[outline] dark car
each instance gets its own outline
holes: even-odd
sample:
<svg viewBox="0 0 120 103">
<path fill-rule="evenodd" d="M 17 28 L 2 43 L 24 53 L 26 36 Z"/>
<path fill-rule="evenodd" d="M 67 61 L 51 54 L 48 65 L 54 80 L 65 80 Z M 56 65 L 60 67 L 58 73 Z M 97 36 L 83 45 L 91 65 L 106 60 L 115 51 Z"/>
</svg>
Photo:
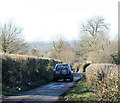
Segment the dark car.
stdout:
<svg viewBox="0 0 120 103">
<path fill-rule="evenodd" d="M 54 81 L 58 81 L 58 79 L 62 79 L 67 80 L 65 79 L 70 79 L 70 81 L 73 81 L 73 76 L 72 71 L 69 65 L 70 64 L 56 64 L 54 71 L 53 78 Z"/>
</svg>

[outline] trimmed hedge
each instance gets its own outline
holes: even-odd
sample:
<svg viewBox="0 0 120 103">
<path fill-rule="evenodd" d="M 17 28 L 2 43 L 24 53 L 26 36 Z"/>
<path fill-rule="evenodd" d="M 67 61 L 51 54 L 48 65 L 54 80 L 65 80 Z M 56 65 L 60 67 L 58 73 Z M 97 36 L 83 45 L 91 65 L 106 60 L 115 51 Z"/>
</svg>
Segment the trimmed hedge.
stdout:
<svg viewBox="0 0 120 103">
<path fill-rule="evenodd" d="M 3 54 L 2 57 L 2 79 L 3 91 L 6 91 L 8 89 L 12 89 L 16 87 L 26 86 L 28 82 L 29 83 L 33 83 L 37 82 L 36 83 L 45 80 L 43 81 L 48 82 L 52 81 L 53 77 L 53 70 L 56 63 L 57 63 L 59 62 L 52 59 L 43 59 L 36 57 L 28 56 L 9 54 Z"/>
<path fill-rule="evenodd" d="M 116 102 L 120 101 L 120 88 L 119 75 L 119 71 L 118 71 L 120 67 L 120 66 L 112 64 L 92 64 L 86 68 L 86 71 L 87 81 L 89 84 L 93 89 L 99 96 L 101 101 L 107 101 Z"/>
<path fill-rule="evenodd" d="M 92 63 L 84 63 L 82 67 L 83 71 L 82 69 L 82 72 L 86 72 L 86 68 Z"/>
</svg>

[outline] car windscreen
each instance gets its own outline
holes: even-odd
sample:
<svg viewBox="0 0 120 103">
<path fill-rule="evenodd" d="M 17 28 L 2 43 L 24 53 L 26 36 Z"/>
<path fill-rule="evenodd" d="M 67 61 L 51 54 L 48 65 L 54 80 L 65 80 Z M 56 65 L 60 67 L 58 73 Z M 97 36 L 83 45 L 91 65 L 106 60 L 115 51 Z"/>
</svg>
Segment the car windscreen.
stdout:
<svg viewBox="0 0 120 103">
<path fill-rule="evenodd" d="M 63 69 L 68 69 L 68 65 L 59 65 L 56 67 L 56 71 L 59 71 Z"/>
</svg>

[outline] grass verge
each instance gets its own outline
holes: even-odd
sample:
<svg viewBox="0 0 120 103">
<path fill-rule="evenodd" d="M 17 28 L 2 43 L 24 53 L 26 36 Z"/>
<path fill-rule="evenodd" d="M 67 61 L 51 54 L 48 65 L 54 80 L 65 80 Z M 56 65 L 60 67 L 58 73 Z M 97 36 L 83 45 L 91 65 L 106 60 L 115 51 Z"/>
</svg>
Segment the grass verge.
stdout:
<svg viewBox="0 0 120 103">
<path fill-rule="evenodd" d="M 77 101 L 81 102 L 82 101 L 87 101 L 85 102 L 90 101 L 98 101 L 98 97 L 96 95 L 91 89 L 85 81 L 80 80 L 74 88 L 69 90 L 65 95 L 62 100 L 63 101 Z"/>
<path fill-rule="evenodd" d="M 43 80 L 39 81 L 30 83 L 33 85 L 29 86 L 25 85 L 25 84 L 20 86 L 18 86 L 22 89 L 19 91 L 14 88 L 7 88 L 6 90 L 2 91 L 2 97 L 7 96 L 8 96 L 22 92 L 28 90 L 34 89 L 40 86 L 48 83 L 47 81 Z M 4 86 L 3 88 L 5 89 Z"/>
</svg>

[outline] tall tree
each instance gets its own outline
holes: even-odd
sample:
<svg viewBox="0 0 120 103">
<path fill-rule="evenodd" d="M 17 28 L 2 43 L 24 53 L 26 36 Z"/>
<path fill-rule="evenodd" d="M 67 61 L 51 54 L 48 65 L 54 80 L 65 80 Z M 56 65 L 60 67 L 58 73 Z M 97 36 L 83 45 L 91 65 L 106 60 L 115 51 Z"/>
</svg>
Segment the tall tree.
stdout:
<svg viewBox="0 0 120 103">
<path fill-rule="evenodd" d="M 97 36 L 98 35 L 100 35 L 98 34 L 102 32 L 106 32 L 106 30 L 110 29 L 108 28 L 108 24 L 106 22 L 105 24 L 105 19 L 103 17 L 99 16 L 95 17 L 94 17 L 90 19 L 88 19 L 86 23 L 82 24 L 82 26 L 81 30 L 85 32 L 88 32 L 93 38 L 94 36 L 94 40 L 96 40 Z"/>
<path fill-rule="evenodd" d="M 95 16 L 97 17 L 94 17 L 90 19 L 87 20 L 86 23 L 82 24 L 81 31 L 84 35 L 89 37 L 89 39 L 91 40 L 87 41 L 88 45 L 92 47 L 93 45 L 93 49 L 94 48 L 98 47 L 104 49 L 103 44 L 102 46 L 103 42 L 108 42 L 109 38 L 108 40 L 108 35 L 105 34 L 108 34 L 109 29 L 109 25 L 106 23 L 104 18 L 100 16 Z"/>
<path fill-rule="evenodd" d="M 22 54 L 23 54 L 25 53 L 27 49 L 26 48 L 27 46 L 22 36 L 23 36 L 22 33 L 23 29 L 15 24 L 13 21 L 9 21 L 9 22 L 4 24 L 4 25 L 0 27 L 0 32 L 1 36 L 0 34 L 1 44 L 1 48 L 0 46 L 1 52 L 6 53 Z"/>
<path fill-rule="evenodd" d="M 76 48 L 76 52 L 77 56 L 78 56 L 83 59 L 83 57 L 85 61 L 88 58 L 89 54 L 97 51 L 101 50 L 105 51 L 104 50 L 109 43 L 110 43 L 109 40 L 108 35 L 109 29 L 109 25 L 106 23 L 104 18 L 99 16 L 95 17 L 89 19 L 81 25 L 80 32 L 80 41 L 77 41 L 75 44 Z"/>
</svg>

